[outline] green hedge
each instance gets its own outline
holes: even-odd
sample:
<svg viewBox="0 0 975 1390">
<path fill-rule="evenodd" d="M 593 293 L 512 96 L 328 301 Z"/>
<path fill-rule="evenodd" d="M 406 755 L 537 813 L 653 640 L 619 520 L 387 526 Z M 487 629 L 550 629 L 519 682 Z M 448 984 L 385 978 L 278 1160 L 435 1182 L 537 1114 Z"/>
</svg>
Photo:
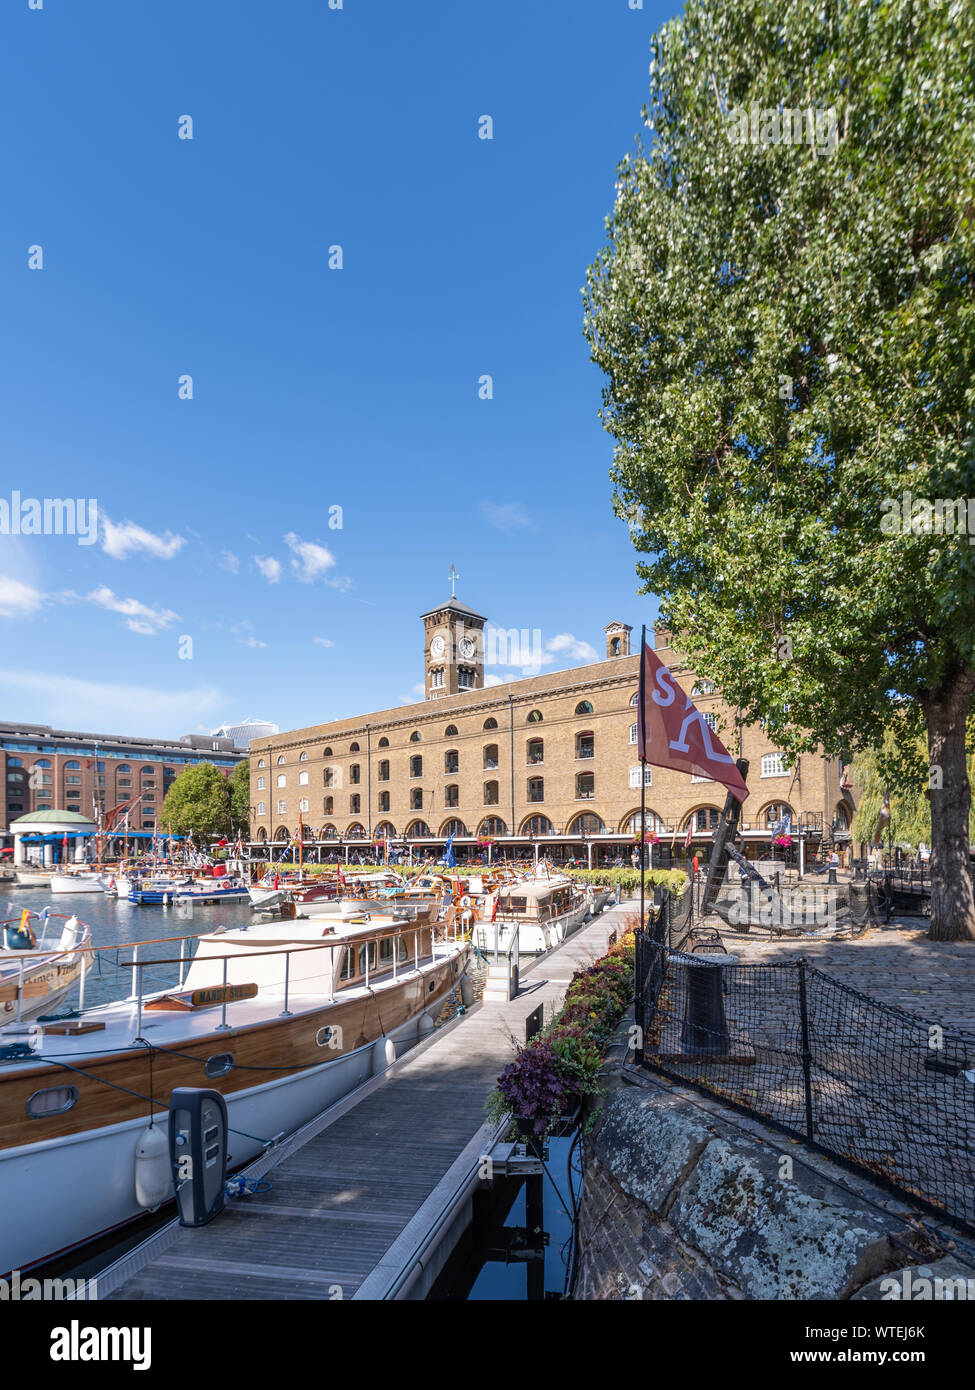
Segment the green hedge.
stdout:
<svg viewBox="0 0 975 1390">
<path fill-rule="evenodd" d="M 607 868 L 597 869 L 573 869 L 557 870 L 580 882 L 615 887 L 619 885 L 622 894 L 635 894 L 639 892 L 640 872 L 631 868 Z M 658 884 L 667 887 L 673 894 L 681 895 L 688 881 L 683 869 L 648 869 L 645 874 L 645 884 L 648 891 Z M 434 864 L 424 867 L 431 872 L 448 872 L 452 876 L 464 877 L 484 873 L 487 866 L 460 865 L 445 871 L 441 865 Z M 343 870 L 351 874 L 381 871 L 386 868 L 407 869 L 408 865 L 356 864 L 342 865 Z M 334 873 L 335 865 L 305 864 L 304 869 L 310 875 Z M 274 868 L 298 868 L 297 861 L 275 861 Z"/>
</svg>

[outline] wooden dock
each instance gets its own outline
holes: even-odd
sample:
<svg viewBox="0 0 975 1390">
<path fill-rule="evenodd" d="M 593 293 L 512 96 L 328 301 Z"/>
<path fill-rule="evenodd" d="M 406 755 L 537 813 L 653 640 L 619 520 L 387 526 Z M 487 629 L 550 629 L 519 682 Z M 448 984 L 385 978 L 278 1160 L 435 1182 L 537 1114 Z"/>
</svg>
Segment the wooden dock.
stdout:
<svg viewBox="0 0 975 1390">
<path fill-rule="evenodd" d="M 99 1297 L 113 1299 L 325 1299 L 423 1297 L 468 1222 L 481 1157 L 491 1149 L 497 1131 L 486 1123 L 485 1099 L 514 1051 L 512 1037 L 523 1042 L 527 1017 L 543 1003 L 546 1022 L 559 1007 L 573 973 L 598 958 L 633 906 L 609 909 L 522 972 L 520 993 L 512 1002 L 477 1004 L 248 1168 L 248 1177 L 267 1176 L 270 1192 L 228 1200 L 227 1209 L 208 1226 L 190 1230 L 173 1221 L 98 1276 Z"/>
</svg>

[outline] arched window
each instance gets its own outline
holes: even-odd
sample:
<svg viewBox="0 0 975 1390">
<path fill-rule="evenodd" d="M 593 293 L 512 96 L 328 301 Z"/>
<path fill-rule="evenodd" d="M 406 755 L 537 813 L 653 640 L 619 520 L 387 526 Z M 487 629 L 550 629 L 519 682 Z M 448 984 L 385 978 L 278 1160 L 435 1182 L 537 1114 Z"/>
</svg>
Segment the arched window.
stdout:
<svg viewBox="0 0 975 1390">
<path fill-rule="evenodd" d="M 478 834 L 488 836 L 504 836 L 508 834 L 506 823 L 501 818 L 494 816 L 489 816 L 484 819 L 479 828 Z"/>
<path fill-rule="evenodd" d="M 780 802 L 773 802 L 764 810 L 763 817 L 767 828 L 772 828 L 775 824 L 789 816 L 794 817 L 794 813 L 790 805 Z"/>
<path fill-rule="evenodd" d="M 482 726 L 485 731 L 497 729 L 498 725 L 497 720 L 493 718 L 488 718 Z"/>
<path fill-rule="evenodd" d="M 689 822 L 691 824 L 695 833 L 705 833 L 718 829 L 720 814 L 716 807 L 703 807 L 692 813 L 684 825 L 685 830 Z"/>
<path fill-rule="evenodd" d="M 146 764 L 141 769 L 142 776 L 153 775 L 155 770 L 153 766 Z"/>
<path fill-rule="evenodd" d="M 80 761 L 72 760 L 64 763 L 64 770 L 80 770 Z M 19 759 L 18 764 L 19 766 Z"/>
<path fill-rule="evenodd" d="M 359 753 L 360 749 L 358 742 L 353 742 L 350 746 L 350 753 Z"/>
<path fill-rule="evenodd" d="M 406 838 L 410 839 L 425 838 L 431 838 L 431 833 L 427 824 L 421 820 L 416 820 L 406 829 Z"/>
<path fill-rule="evenodd" d="M 276 830 L 274 839 L 278 842 L 287 842 L 291 839 L 289 830 L 285 827 L 281 826 Z"/>
<path fill-rule="evenodd" d="M 638 809 L 627 817 L 621 827 L 621 831 L 634 835 L 640 834 L 641 824 L 641 815 Z M 663 820 L 654 812 L 648 809 L 646 813 L 646 833 L 654 833 L 659 835 L 665 829 Z"/>
<path fill-rule="evenodd" d="M 530 817 L 523 823 L 522 830 L 522 834 L 537 836 L 540 835 L 549 835 L 553 833 L 553 827 L 551 821 L 546 817 L 542 815 L 535 815 Z"/>
<path fill-rule="evenodd" d="M 265 759 L 261 758 L 257 763 L 258 768 L 265 768 Z"/>
<path fill-rule="evenodd" d="M 323 751 L 323 757 L 328 758 L 333 756 L 332 747 L 326 747 Z"/>
<path fill-rule="evenodd" d="M 592 731 L 585 731 L 576 733 L 575 740 L 575 755 L 576 759 L 592 759 L 594 756 L 594 735 Z"/>
<path fill-rule="evenodd" d="M 44 769 L 51 769 L 51 762 L 47 759 L 37 759 L 33 766 Z"/>
<path fill-rule="evenodd" d="M 451 724 L 446 728 L 444 737 L 457 737 L 457 729 L 455 725 Z"/>
<path fill-rule="evenodd" d="M 389 742 L 388 738 L 384 736 L 385 737 L 380 738 L 378 746 L 381 748 L 385 748 L 389 746 Z"/>
<path fill-rule="evenodd" d="M 320 835 L 321 840 L 332 840 L 338 837 L 336 827 L 332 824 L 323 825 Z"/>
<path fill-rule="evenodd" d="M 462 820 L 456 818 L 447 821 L 441 828 L 440 835 L 445 838 L 453 834 L 457 836 L 466 837 L 470 834 Z"/>
<path fill-rule="evenodd" d="M 446 774 L 456 774 L 459 770 L 459 752 L 455 749 L 450 749 L 445 752 L 444 759 L 444 769 Z"/>
<path fill-rule="evenodd" d="M 498 745 L 494 744 L 489 744 L 484 746 L 483 751 L 483 768 L 489 770 L 497 769 L 499 765 L 499 756 Z"/>
<path fill-rule="evenodd" d="M 117 774 L 128 774 L 132 771 L 130 765 L 124 764 L 120 764 L 116 769 Z M 78 767 L 79 763 L 74 763 L 69 766 Z"/>
<path fill-rule="evenodd" d="M 540 738 L 535 738 L 528 741 L 526 749 L 528 765 L 541 765 L 544 761 L 544 741 Z"/>
<path fill-rule="evenodd" d="M 285 755 L 279 755 L 276 761 L 278 766 L 284 765 L 286 761 Z"/>
<path fill-rule="evenodd" d="M 381 839 L 391 839 L 396 837 L 396 831 L 394 826 L 389 821 L 384 821 L 376 826 L 375 833 L 376 838 Z"/>
<path fill-rule="evenodd" d="M 22 767 L 23 765 L 22 759 L 14 757 L 8 759 L 8 767 Z M 78 766 L 78 764 L 74 764 L 74 766 Z"/>
<path fill-rule="evenodd" d="M 500 800 L 499 793 L 499 785 L 497 781 L 489 781 L 484 784 L 483 793 L 483 805 L 498 805 Z"/>
<path fill-rule="evenodd" d="M 365 838 L 366 833 L 364 828 L 360 823 L 354 822 L 349 827 L 346 833 L 346 838 L 355 839 L 360 839 Z"/>
<path fill-rule="evenodd" d="M 415 743 L 421 741 L 421 736 L 418 731 L 414 730 L 410 735 L 410 742 Z"/>
<path fill-rule="evenodd" d="M 707 679 L 702 679 L 694 682 L 692 689 L 692 697 L 697 696 L 703 696 L 713 694 L 715 690 L 715 686 L 714 682 Z"/>
<path fill-rule="evenodd" d="M 383 791 L 379 793 L 379 812 L 388 812 L 390 809 L 390 793 L 387 791 Z"/>
<path fill-rule="evenodd" d="M 542 722 L 543 718 L 541 711 L 534 709 L 528 714 L 526 722 L 531 723 L 535 723 Z"/>
<path fill-rule="evenodd" d="M 266 842 L 267 836 L 266 830 L 263 826 L 258 828 L 257 837 L 258 841 L 263 843 Z M 258 807 L 259 814 L 264 814 L 263 803 Z"/>
<path fill-rule="evenodd" d="M 639 692 L 635 692 L 631 697 L 629 703 L 631 707 L 636 707 L 639 703 Z"/>
<path fill-rule="evenodd" d="M 575 712 L 576 716 L 592 714 L 594 710 L 592 703 L 587 700 L 582 700 L 576 707 Z"/>
<path fill-rule="evenodd" d="M 449 784 L 444 788 L 445 805 L 448 807 L 455 807 L 459 806 L 459 786 L 456 784 Z"/>
<path fill-rule="evenodd" d="M 611 654 L 614 656 L 619 656 L 621 648 L 621 640 L 618 636 L 612 638 L 610 645 Z"/>
<path fill-rule="evenodd" d="M 591 813 L 584 813 L 576 817 L 569 827 L 569 834 L 593 836 L 604 832 L 605 828 L 604 824 L 599 816 Z"/>
<path fill-rule="evenodd" d="M 299 757 L 299 761 L 308 761 L 308 754 L 306 751 L 302 751 Z"/>
</svg>

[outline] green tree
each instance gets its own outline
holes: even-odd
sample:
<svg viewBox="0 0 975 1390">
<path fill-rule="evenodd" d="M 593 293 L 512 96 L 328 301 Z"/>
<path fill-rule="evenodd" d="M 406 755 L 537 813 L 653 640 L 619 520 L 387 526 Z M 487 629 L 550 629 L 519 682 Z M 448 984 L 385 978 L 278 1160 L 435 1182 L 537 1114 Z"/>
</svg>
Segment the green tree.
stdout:
<svg viewBox="0 0 975 1390">
<path fill-rule="evenodd" d="M 244 759 L 234 769 L 229 781 L 230 793 L 230 812 L 231 824 L 234 829 L 242 828 L 249 837 L 250 815 L 250 774 L 249 759 Z"/>
<path fill-rule="evenodd" d="M 193 834 L 199 843 L 209 835 L 227 835 L 231 829 L 231 808 L 230 785 L 228 779 L 211 762 L 189 765 L 174 781 L 165 798 L 160 818 L 161 825 L 176 834 Z"/>
<path fill-rule="evenodd" d="M 747 720 L 761 718 L 783 747 L 797 753 L 820 743 L 833 755 L 882 742 L 891 730 L 908 750 L 923 730 L 931 772 L 932 938 L 975 937 L 975 903 L 968 871 L 970 794 L 965 743 L 966 714 L 975 685 L 975 547 L 939 521 L 936 499 L 965 499 L 973 489 L 975 138 L 975 7 L 887 0 L 883 5 L 688 1 L 685 17 L 664 26 L 652 41 L 650 102 L 643 112 L 654 142 L 622 160 L 605 246 L 587 275 L 585 329 L 594 360 L 607 375 L 602 421 L 615 440 L 615 510 L 631 525 L 644 592 L 660 594 L 662 616 L 689 657 L 719 683 Z"/>
</svg>

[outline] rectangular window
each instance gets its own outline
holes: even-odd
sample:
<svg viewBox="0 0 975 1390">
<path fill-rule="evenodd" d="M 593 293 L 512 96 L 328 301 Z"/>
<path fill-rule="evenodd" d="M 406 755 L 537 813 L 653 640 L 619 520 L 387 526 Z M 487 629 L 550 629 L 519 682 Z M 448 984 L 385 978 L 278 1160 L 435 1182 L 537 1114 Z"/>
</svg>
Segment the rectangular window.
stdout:
<svg viewBox="0 0 975 1390">
<path fill-rule="evenodd" d="M 307 813 L 309 809 L 309 803 L 307 798 L 301 798 L 299 801 L 299 810 L 304 813 Z"/>
<path fill-rule="evenodd" d="M 309 785 L 309 774 L 306 770 L 299 773 L 299 785 Z"/>
<path fill-rule="evenodd" d="M 266 803 L 262 802 L 259 802 L 257 808 L 257 814 L 263 816 L 266 812 Z"/>
<path fill-rule="evenodd" d="M 629 768 L 629 787 L 638 789 L 640 786 L 640 775 L 641 765 L 637 765 Z M 652 786 L 652 769 L 649 765 L 644 768 L 644 785 L 648 786 Z"/>
<path fill-rule="evenodd" d="M 266 782 L 264 777 L 260 777 L 257 782 L 257 789 L 261 790 L 265 789 Z"/>
<path fill-rule="evenodd" d="M 630 726 L 629 733 L 629 743 L 633 745 L 637 744 L 638 727 L 637 723 Z"/>
<path fill-rule="evenodd" d="M 286 801 L 279 799 L 277 803 L 277 810 L 278 814 L 284 814 L 286 810 Z"/>
<path fill-rule="evenodd" d="M 788 771 L 785 760 L 785 756 L 781 751 L 762 755 L 761 766 L 761 777 L 770 777 L 787 775 Z"/>
</svg>

